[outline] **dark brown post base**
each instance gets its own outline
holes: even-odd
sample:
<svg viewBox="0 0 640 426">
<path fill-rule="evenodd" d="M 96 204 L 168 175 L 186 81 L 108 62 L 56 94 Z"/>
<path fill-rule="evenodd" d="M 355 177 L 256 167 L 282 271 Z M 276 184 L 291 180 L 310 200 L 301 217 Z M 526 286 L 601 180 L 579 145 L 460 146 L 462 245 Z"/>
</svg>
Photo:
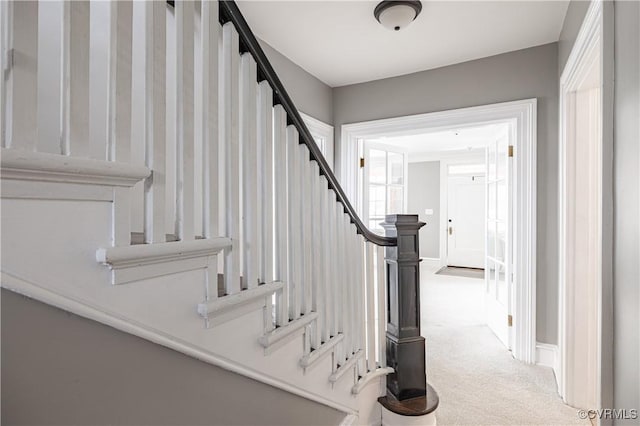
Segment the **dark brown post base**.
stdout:
<svg viewBox="0 0 640 426">
<path fill-rule="evenodd" d="M 386 409 L 396 414 L 404 416 L 423 416 L 431 413 L 436 410 L 439 404 L 439 397 L 437 393 L 431 385 L 427 384 L 426 395 L 400 401 L 394 397 L 393 393 L 387 392 L 386 396 L 378 398 L 378 402 Z"/>
</svg>

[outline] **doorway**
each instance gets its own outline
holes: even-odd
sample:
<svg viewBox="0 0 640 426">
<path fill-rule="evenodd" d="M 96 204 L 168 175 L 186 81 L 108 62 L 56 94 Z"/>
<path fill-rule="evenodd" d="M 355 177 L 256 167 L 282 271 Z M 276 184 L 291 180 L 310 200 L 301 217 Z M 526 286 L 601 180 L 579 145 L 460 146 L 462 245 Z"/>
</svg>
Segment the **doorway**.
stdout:
<svg viewBox="0 0 640 426">
<path fill-rule="evenodd" d="M 481 175 L 462 175 L 449 173 L 447 185 L 447 209 L 448 213 L 447 224 L 447 242 L 446 265 L 450 267 L 484 269 L 485 261 L 485 177 Z"/>
<path fill-rule="evenodd" d="M 566 404 L 585 409 L 598 409 L 610 406 L 611 401 L 602 401 L 612 393 L 604 389 L 603 377 L 611 375 L 612 361 L 610 357 L 611 337 L 611 323 L 607 322 L 606 299 L 610 297 L 611 276 L 610 267 L 611 257 L 610 244 L 604 238 L 603 227 L 606 223 L 607 210 L 603 190 L 607 157 L 611 158 L 611 129 L 605 129 L 604 118 L 612 99 L 604 99 L 603 92 L 606 74 L 603 44 L 603 2 L 593 1 L 590 6 L 560 80 L 559 223 L 560 250 L 559 275 L 559 350 L 560 362 L 559 391 Z"/>
<path fill-rule="evenodd" d="M 504 103 L 353 124 L 343 125 L 337 172 L 343 186 L 360 214 L 366 218 L 371 207 L 369 185 L 364 185 L 369 173 L 366 169 L 365 153 L 370 151 L 366 144 L 373 143 L 388 146 L 390 138 L 410 138 L 422 134 L 452 131 L 494 126 L 504 126 L 511 149 L 507 144 L 501 154 L 505 158 L 512 152 L 510 171 L 513 176 L 506 187 L 507 194 L 511 199 L 511 223 L 498 225 L 498 218 L 487 214 L 482 221 L 488 229 L 488 222 L 492 219 L 492 228 L 501 233 L 501 239 L 483 232 L 485 249 L 482 265 L 487 269 L 488 253 L 492 260 L 490 266 L 495 273 L 487 274 L 485 285 L 487 295 L 491 295 L 496 301 L 506 302 L 495 315 L 497 327 L 493 332 L 499 336 L 501 330 L 507 329 L 500 338 L 509 348 L 516 359 L 529 363 L 535 363 L 535 208 L 536 99 Z M 435 251 L 442 266 L 446 266 L 448 239 L 448 215 L 447 200 L 440 200 L 440 213 L 429 207 L 424 209 L 424 215 L 431 216 L 427 221 L 433 223 L 436 215 L 438 239 Z M 456 154 L 466 158 L 461 164 L 482 164 L 486 169 L 493 168 L 498 172 L 495 154 L 491 163 L 483 148 L 478 161 L 478 153 L 466 148 Z M 448 187 L 448 166 L 456 162 L 450 154 L 442 155 L 440 171 L 440 186 Z M 499 189 L 507 182 L 499 183 L 495 177 L 493 184 L 496 194 L 491 200 L 497 202 Z M 514 241 L 513 247 L 502 247 L 499 251 L 495 249 L 497 240 L 501 244 L 507 241 Z M 485 205 L 489 205 L 488 187 L 490 180 L 485 177 Z M 415 161 L 417 156 L 408 152 L 408 163 Z M 422 213 L 405 210 L 393 213 Z M 492 245 L 491 254 L 486 251 L 486 245 Z M 425 245 L 421 243 L 421 255 L 425 253 Z M 508 239 L 505 229 L 505 225 L 509 229 Z M 497 252 L 502 257 L 496 258 Z"/>
</svg>

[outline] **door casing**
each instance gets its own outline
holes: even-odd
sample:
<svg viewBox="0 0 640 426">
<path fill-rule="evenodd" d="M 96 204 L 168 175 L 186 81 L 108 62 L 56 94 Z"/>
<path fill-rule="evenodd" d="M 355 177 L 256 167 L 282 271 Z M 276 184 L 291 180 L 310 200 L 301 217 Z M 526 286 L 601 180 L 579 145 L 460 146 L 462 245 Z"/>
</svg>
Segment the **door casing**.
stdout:
<svg viewBox="0 0 640 426">
<path fill-rule="evenodd" d="M 532 364 L 536 362 L 536 212 L 537 116 L 537 99 L 529 99 L 465 108 L 342 125 L 337 162 L 337 174 L 346 193 L 360 214 L 362 213 L 362 178 L 359 172 L 359 159 L 362 153 L 362 140 L 378 138 L 384 136 L 399 136 L 489 124 L 510 123 L 515 154 L 513 163 L 514 171 L 514 274 L 517 285 L 514 293 L 513 316 L 513 329 L 514 341 L 512 352 L 516 359 Z"/>
</svg>

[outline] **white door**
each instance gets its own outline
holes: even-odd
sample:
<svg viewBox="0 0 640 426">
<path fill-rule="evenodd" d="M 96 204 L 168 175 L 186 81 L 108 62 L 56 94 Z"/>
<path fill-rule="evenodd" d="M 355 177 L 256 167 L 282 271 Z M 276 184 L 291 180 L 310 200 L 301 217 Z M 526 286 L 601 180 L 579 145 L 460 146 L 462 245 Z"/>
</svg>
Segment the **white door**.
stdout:
<svg viewBox="0 0 640 426">
<path fill-rule="evenodd" d="M 363 206 L 365 222 L 372 231 L 383 234 L 384 230 L 379 224 L 384 221 L 386 214 L 405 214 L 407 203 L 407 179 L 408 173 L 406 152 L 396 147 L 365 141 L 364 145 L 363 182 L 364 186 L 363 197 Z"/>
<path fill-rule="evenodd" d="M 500 340 L 509 348 L 511 347 L 510 325 L 511 327 L 510 307 L 512 279 L 512 201 L 511 192 L 512 168 L 508 140 L 505 136 L 488 145 L 486 156 L 486 166 L 487 174 L 486 187 L 486 224 L 485 295 L 486 322 Z"/>
<path fill-rule="evenodd" d="M 484 258 L 485 244 L 484 240 L 485 222 L 485 180 L 484 176 L 460 175 L 449 175 L 447 185 L 448 212 L 447 235 L 447 265 L 451 266 L 475 268 L 484 268 Z"/>
</svg>

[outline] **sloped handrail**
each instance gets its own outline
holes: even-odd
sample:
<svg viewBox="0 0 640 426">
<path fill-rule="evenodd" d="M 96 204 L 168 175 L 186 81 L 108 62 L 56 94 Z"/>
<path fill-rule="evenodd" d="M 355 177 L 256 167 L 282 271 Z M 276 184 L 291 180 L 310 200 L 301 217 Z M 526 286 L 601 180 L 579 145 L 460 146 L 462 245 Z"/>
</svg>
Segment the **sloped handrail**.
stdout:
<svg viewBox="0 0 640 426">
<path fill-rule="evenodd" d="M 239 34 L 241 51 L 251 53 L 257 64 L 259 81 L 266 80 L 274 91 L 274 104 L 280 104 L 287 114 L 288 123 L 295 126 L 300 136 L 300 143 L 304 143 L 310 151 L 311 160 L 315 160 L 319 166 L 320 174 L 325 176 L 328 182 L 328 186 L 336 193 L 337 199 L 343 206 L 345 213 L 349 215 L 351 223 L 355 224 L 358 233 L 362 235 L 368 241 L 379 246 L 397 246 L 397 238 L 381 236 L 369 230 L 360 218 L 348 199 L 338 180 L 330 168 L 327 162 L 302 119 L 298 111 L 242 14 L 234 0 L 220 0 L 219 5 L 219 19 L 222 24 L 232 22 Z"/>
</svg>

